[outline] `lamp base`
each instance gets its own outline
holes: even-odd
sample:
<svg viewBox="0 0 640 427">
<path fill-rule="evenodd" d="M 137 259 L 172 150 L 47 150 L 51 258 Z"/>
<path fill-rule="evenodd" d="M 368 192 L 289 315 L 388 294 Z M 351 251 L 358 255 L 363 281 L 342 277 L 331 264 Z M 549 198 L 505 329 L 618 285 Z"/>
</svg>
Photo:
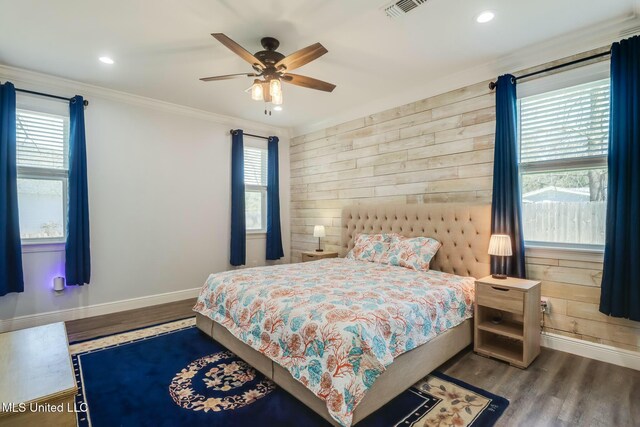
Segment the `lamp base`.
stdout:
<svg viewBox="0 0 640 427">
<path fill-rule="evenodd" d="M 323 252 L 323 249 L 315 249 L 316 252 Z"/>
<path fill-rule="evenodd" d="M 498 279 L 502 280 L 507 279 L 507 275 L 503 274 L 492 274 L 492 278 L 497 279 Z"/>
</svg>

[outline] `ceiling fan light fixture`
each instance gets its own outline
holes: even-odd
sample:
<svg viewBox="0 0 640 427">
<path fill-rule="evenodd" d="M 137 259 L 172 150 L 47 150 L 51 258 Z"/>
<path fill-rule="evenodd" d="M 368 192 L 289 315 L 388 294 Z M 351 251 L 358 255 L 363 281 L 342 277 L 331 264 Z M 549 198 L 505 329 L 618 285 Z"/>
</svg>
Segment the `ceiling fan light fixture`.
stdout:
<svg viewBox="0 0 640 427">
<path fill-rule="evenodd" d="M 282 91 L 281 87 L 281 83 L 279 79 L 278 78 L 274 78 L 270 80 L 269 90 L 272 97 L 275 97 L 279 95 L 281 96 Z"/>
<path fill-rule="evenodd" d="M 203 78 L 199 79 L 206 82 L 245 77 L 252 77 L 256 78 L 250 88 L 246 89 L 245 92 L 251 92 L 251 99 L 265 102 L 265 114 L 271 115 L 271 107 L 275 111 L 281 111 L 283 102 L 282 82 L 306 88 L 327 92 L 332 92 L 336 86 L 332 84 L 313 78 L 295 74 L 290 74 L 289 72 L 319 58 L 328 52 L 326 48 L 319 43 L 315 43 L 286 56 L 278 51 L 279 41 L 271 37 L 265 37 L 261 41 L 264 50 L 252 54 L 223 33 L 211 33 L 213 37 L 230 50 L 252 66 L 254 73 L 239 73 Z"/>
<path fill-rule="evenodd" d="M 282 91 L 280 91 L 275 94 L 277 95 L 272 95 L 271 100 L 272 103 L 277 106 L 282 105 L 283 101 L 283 96 Z"/>
<path fill-rule="evenodd" d="M 254 83 L 251 88 L 251 97 L 253 100 L 260 101 L 264 100 L 264 93 L 262 85 L 259 80 L 255 80 Z"/>
</svg>

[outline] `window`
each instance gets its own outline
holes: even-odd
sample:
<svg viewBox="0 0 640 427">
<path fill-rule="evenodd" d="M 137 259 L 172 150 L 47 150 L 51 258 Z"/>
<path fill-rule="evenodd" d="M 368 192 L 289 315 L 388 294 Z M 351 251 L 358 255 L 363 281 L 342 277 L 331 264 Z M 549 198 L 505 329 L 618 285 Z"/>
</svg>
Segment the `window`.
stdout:
<svg viewBox="0 0 640 427">
<path fill-rule="evenodd" d="M 69 121 L 68 117 L 23 109 L 16 110 L 19 218 L 21 238 L 26 241 L 61 241 L 65 239 L 67 192 L 68 158 L 68 137 Z"/>
<path fill-rule="evenodd" d="M 266 232 L 266 214 L 267 192 L 267 149 L 245 146 L 244 149 L 244 163 L 245 197 L 246 225 L 247 232 Z"/>
<path fill-rule="evenodd" d="M 567 247 L 601 247 L 605 241 L 605 224 L 607 185 L 607 161 L 609 114 L 609 79 L 603 79 L 519 99 L 520 125 L 520 164 L 524 238 L 527 243 Z"/>
</svg>

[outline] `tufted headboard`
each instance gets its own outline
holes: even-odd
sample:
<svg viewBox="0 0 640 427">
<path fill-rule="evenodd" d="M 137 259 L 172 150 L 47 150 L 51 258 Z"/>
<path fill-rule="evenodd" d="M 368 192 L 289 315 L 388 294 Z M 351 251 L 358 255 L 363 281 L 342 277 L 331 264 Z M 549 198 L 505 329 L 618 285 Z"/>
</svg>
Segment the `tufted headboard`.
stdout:
<svg viewBox="0 0 640 427">
<path fill-rule="evenodd" d="M 343 208 L 342 216 L 342 255 L 352 248 L 355 235 L 362 233 L 370 234 L 392 232 L 408 237 L 416 237 L 420 236 L 431 237 L 441 242 L 442 246 L 431 263 L 431 269 L 454 274 L 479 278 L 488 275 L 490 258 L 487 253 L 490 237 L 490 215 L 491 209 L 489 204 L 476 205 L 453 203 L 430 204 L 356 205 Z"/>
</svg>

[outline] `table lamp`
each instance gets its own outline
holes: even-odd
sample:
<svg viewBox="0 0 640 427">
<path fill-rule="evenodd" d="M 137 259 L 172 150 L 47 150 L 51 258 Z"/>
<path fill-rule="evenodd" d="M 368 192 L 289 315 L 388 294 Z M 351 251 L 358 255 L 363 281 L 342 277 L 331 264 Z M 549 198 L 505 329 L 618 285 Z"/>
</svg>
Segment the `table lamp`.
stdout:
<svg viewBox="0 0 640 427">
<path fill-rule="evenodd" d="M 325 227 L 322 225 L 315 225 L 314 227 L 313 236 L 318 238 L 318 249 L 316 249 L 316 252 L 323 252 L 323 250 L 321 247 L 321 238 L 326 236 Z"/>
<path fill-rule="evenodd" d="M 491 236 L 489 245 L 488 254 L 501 257 L 500 268 L 500 272 L 492 275 L 493 278 L 498 279 L 507 279 L 505 264 L 505 257 L 512 256 L 511 240 L 509 235 L 495 234 Z"/>
</svg>

